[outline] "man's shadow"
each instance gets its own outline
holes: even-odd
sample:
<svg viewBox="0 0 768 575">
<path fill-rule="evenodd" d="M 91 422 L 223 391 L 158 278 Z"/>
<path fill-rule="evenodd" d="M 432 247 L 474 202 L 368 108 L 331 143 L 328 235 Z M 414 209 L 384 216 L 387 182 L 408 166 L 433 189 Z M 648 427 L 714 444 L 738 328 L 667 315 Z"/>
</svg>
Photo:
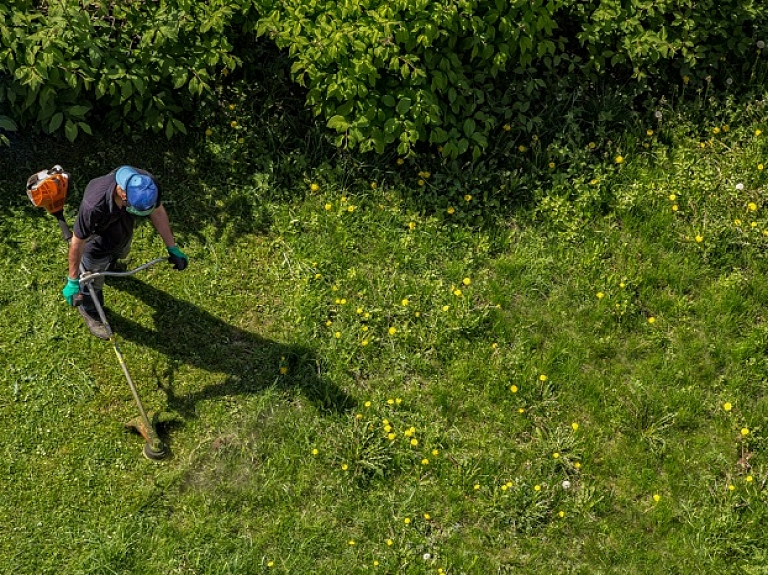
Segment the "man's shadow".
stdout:
<svg viewBox="0 0 768 575">
<path fill-rule="evenodd" d="M 307 347 L 278 343 L 230 325 L 190 303 L 176 298 L 134 278 L 121 278 L 109 283 L 112 287 L 130 294 L 154 309 L 154 329 L 148 328 L 128 318 L 112 313 L 110 319 L 114 331 L 122 338 L 150 347 L 168 357 L 170 366 L 161 374 L 157 374 L 159 387 L 166 393 L 168 409 L 178 414 L 185 420 L 195 417 L 198 402 L 219 397 L 255 393 L 272 386 L 298 390 L 323 412 L 341 412 L 354 408 L 355 400 L 322 376 L 321 363 Z M 179 367 L 185 364 L 211 372 L 226 374 L 226 380 L 188 393 L 178 394 L 174 388 L 174 380 Z"/>
</svg>

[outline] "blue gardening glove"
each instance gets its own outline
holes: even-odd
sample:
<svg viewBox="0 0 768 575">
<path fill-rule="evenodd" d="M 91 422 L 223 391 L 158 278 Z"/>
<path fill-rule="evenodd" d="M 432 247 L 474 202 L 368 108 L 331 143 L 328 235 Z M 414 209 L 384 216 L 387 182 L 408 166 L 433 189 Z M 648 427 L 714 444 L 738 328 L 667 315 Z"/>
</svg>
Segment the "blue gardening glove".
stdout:
<svg viewBox="0 0 768 575">
<path fill-rule="evenodd" d="M 169 255 L 168 259 L 169 263 L 173 264 L 173 268 L 180 271 L 184 270 L 188 265 L 188 256 L 181 251 L 178 246 L 175 246 L 167 248 Z"/>
<path fill-rule="evenodd" d="M 62 294 L 65 299 L 70 306 L 74 306 L 74 299 L 76 295 L 80 293 L 80 284 L 78 279 L 73 279 L 68 277 L 67 282 L 65 286 L 62 290 Z"/>
</svg>

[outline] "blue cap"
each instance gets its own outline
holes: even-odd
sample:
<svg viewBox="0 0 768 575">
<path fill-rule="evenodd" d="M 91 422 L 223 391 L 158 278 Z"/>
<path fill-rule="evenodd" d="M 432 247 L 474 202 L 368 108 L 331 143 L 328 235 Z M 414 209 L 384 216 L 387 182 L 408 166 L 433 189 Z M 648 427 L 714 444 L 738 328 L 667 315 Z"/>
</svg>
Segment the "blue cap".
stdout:
<svg viewBox="0 0 768 575">
<path fill-rule="evenodd" d="M 142 211 L 154 209 L 158 196 L 158 190 L 154 181 L 147 175 L 140 174 L 133 168 L 129 166 L 123 166 L 118 169 L 115 176 L 117 184 L 126 192 L 128 204 L 136 210 Z"/>
</svg>

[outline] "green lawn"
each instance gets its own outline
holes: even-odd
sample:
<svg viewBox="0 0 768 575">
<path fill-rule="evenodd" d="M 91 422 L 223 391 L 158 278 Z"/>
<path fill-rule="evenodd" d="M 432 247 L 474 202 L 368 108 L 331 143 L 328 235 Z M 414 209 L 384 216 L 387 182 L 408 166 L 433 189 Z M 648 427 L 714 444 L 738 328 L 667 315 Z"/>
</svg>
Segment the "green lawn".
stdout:
<svg viewBox="0 0 768 575">
<path fill-rule="evenodd" d="M 768 111 L 763 104 L 718 101 L 703 110 L 694 105 L 665 110 L 664 122 L 637 120 L 596 141 L 565 126 L 555 145 L 501 133 L 492 178 L 474 166 L 452 171 L 434 158 L 360 160 L 327 152 L 315 135 L 270 148 L 253 112 L 223 102 L 206 137 L 202 128 L 183 142 L 139 141 L 118 145 L 103 138 L 72 146 L 57 143 L 0 150 L 0 526 L 0 573 L 416 573 L 765 573 L 768 569 L 768 452 L 767 201 Z M 88 180 L 122 163 L 133 163 L 158 175 L 177 237 L 192 263 L 182 274 L 160 265 L 131 279 L 111 281 L 105 290 L 109 315 L 145 404 L 173 420 L 161 429 L 172 456 L 158 465 L 141 458 L 142 440 L 122 428 L 137 412 L 110 345 L 91 337 L 60 296 L 67 252 L 53 220 L 27 203 L 22 185 L 30 173 L 59 162 L 73 174 L 69 221 Z M 138 229 L 132 258 L 137 264 L 165 253 L 160 239 L 147 224 Z M 229 130 L 234 117 L 245 131 Z"/>
</svg>

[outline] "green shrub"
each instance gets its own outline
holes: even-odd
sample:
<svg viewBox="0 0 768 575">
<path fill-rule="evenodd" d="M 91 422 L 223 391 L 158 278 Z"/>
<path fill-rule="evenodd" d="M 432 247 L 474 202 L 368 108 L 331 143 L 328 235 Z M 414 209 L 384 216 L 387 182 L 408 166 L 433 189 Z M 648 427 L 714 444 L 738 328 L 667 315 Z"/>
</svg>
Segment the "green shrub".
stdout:
<svg viewBox="0 0 768 575">
<path fill-rule="evenodd" d="M 510 121 L 531 132 L 530 108 L 538 99 L 552 100 L 552 92 L 563 92 L 562 77 L 577 77 L 570 85 L 596 80 L 608 71 L 621 78 L 665 77 L 672 66 L 685 75 L 696 69 L 705 77 L 722 58 L 744 59 L 752 50 L 754 33 L 767 12 L 754 0 L 665 0 L 657 3 L 638 0 L 554 0 L 547 2 L 456 0 L 352 0 L 334 1 L 312 0 L 256 0 L 263 15 L 256 33 L 270 36 L 292 56 L 294 79 L 309 88 L 307 103 L 337 132 L 336 145 L 380 152 L 394 144 L 399 154 L 408 154 L 419 141 L 435 145 L 446 156 L 454 158 L 470 151 L 477 159 L 496 126 Z"/>
<path fill-rule="evenodd" d="M 91 133 L 90 118 L 97 118 L 94 109 L 102 109 L 109 125 L 123 129 L 136 128 L 165 132 L 167 137 L 186 130 L 179 116 L 183 110 L 192 108 L 196 98 L 208 90 L 218 77 L 236 67 L 240 61 L 233 55 L 230 30 L 234 20 L 248 14 L 249 0 L 196 2 L 188 0 L 107 3 L 94 0 L 62 0 L 48 3 L 17 0 L 0 6 L 0 102 L 21 125 L 38 127 L 48 134 L 62 130 L 71 141 L 81 132 Z"/>
<path fill-rule="evenodd" d="M 396 144 L 399 154 L 406 154 L 420 141 L 442 146 L 443 154 L 454 157 L 470 150 L 476 158 L 487 145 L 489 133 L 496 123 L 492 107 L 501 93 L 495 79 L 510 63 L 526 65 L 547 54 L 554 55 L 559 48 L 551 38 L 556 25 L 552 17 L 561 4 L 560 0 L 547 3 L 463 0 L 420 0 L 324 1 L 290 0 L 282 3 L 262 2 L 259 8 L 268 14 L 259 21 L 258 34 L 269 34 L 280 47 L 287 48 L 294 61 L 292 70 L 297 80 L 309 88 L 308 103 L 328 120 L 328 127 L 337 130 L 336 144 L 381 152 L 390 144 Z"/>
</svg>

